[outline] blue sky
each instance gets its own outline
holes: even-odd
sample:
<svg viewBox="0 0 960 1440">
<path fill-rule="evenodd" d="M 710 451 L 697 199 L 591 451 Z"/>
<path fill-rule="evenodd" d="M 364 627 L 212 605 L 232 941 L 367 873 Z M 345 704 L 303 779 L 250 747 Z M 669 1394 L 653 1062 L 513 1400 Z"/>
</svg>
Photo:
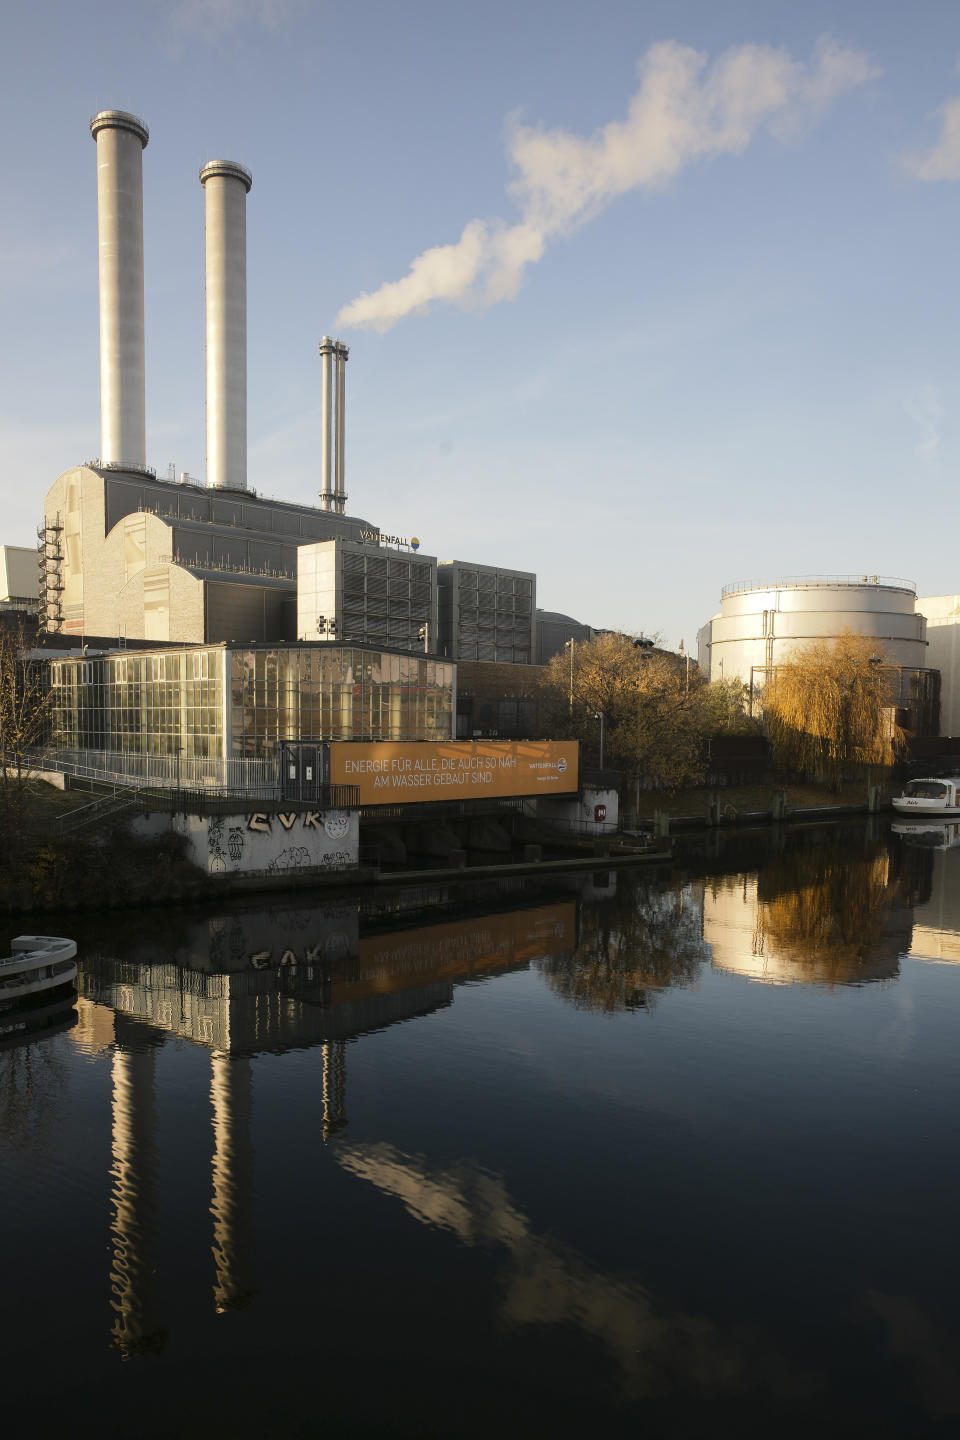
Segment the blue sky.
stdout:
<svg viewBox="0 0 960 1440">
<path fill-rule="evenodd" d="M 424 552 L 536 570 L 539 602 L 594 623 L 693 641 L 727 581 L 811 572 L 906 575 L 926 594 L 960 591 L 955 498 L 960 459 L 957 247 L 960 188 L 960 6 L 951 0 L 655 3 L 311 3 L 307 0 L 210 0 L 80 6 L 40 2 L 5 19 L 0 94 L 6 141 L 0 235 L 1 542 L 31 544 L 47 487 L 65 467 L 99 452 L 95 151 L 87 120 L 100 107 L 131 109 L 151 127 L 144 157 L 148 462 L 204 474 L 203 209 L 197 170 L 210 157 L 238 160 L 254 172 L 248 212 L 249 480 L 260 492 L 312 503 L 319 487 L 319 337 L 330 330 L 348 342 L 347 508 L 394 533 L 419 535 Z"/>
</svg>

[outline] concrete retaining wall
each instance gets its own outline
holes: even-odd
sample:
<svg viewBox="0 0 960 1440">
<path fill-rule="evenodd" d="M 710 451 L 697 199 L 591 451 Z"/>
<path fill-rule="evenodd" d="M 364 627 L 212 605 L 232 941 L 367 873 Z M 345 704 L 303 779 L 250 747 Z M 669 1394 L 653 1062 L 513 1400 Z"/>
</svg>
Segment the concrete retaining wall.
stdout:
<svg viewBox="0 0 960 1440">
<path fill-rule="evenodd" d="M 251 812 L 212 816 L 154 815 L 131 822 L 137 832 L 155 834 L 167 828 L 185 836 L 188 843 L 187 858 L 211 876 L 234 873 L 273 874 L 314 869 L 332 870 L 349 869 L 359 863 L 359 817 L 353 810 Z"/>
</svg>

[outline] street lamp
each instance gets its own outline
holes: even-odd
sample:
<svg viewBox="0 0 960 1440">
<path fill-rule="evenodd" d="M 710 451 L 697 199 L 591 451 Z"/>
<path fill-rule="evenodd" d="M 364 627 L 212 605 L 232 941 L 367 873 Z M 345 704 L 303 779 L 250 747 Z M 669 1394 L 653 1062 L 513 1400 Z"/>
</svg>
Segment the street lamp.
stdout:
<svg viewBox="0 0 960 1440">
<path fill-rule="evenodd" d="M 633 646 L 638 652 L 638 709 L 637 713 L 638 733 L 638 748 L 640 736 L 641 714 L 642 707 L 639 701 L 639 693 L 643 688 L 643 676 L 646 663 L 650 658 L 654 645 L 653 641 L 645 638 L 641 636 L 633 640 Z M 640 784 L 639 751 L 638 754 L 636 781 L 636 811 L 639 816 L 640 800 Z"/>
<path fill-rule="evenodd" d="M 602 771 L 604 764 L 604 712 L 601 711 L 594 714 L 594 718 L 600 721 L 600 756 L 599 767 Z"/>
</svg>

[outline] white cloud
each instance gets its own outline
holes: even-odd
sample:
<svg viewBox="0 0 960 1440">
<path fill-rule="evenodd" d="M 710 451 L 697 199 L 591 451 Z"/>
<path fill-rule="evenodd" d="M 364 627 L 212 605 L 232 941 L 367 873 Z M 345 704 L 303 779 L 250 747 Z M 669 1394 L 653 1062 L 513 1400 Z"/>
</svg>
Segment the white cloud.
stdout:
<svg viewBox="0 0 960 1440">
<path fill-rule="evenodd" d="M 479 308 L 517 296 L 526 268 L 541 258 L 550 239 L 568 233 L 597 215 L 618 197 L 635 189 L 661 186 L 698 158 L 742 153 L 764 126 L 781 140 L 819 119 L 838 97 L 880 74 L 865 55 L 822 39 L 810 64 L 793 60 L 786 51 L 750 44 L 727 51 L 708 67 L 706 55 L 671 40 L 654 46 L 640 62 L 640 86 L 629 102 L 626 119 L 609 123 L 587 139 L 564 130 L 514 124 L 508 132 L 508 160 L 515 174 L 508 187 L 522 217 L 516 224 L 470 220 L 457 243 L 430 248 L 414 260 L 407 276 L 362 295 L 342 308 L 335 320 L 338 326 L 386 331 L 407 315 L 424 312 L 433 300 Z"/>
<path fill-rule="evenodd" d="M 904 400 L 904 408 L 908 416 L 919 427 L 920 437 L 916 450 L 917 457 L 931 461 L 937 459 L 940 453 L 942 408 L 939 392 L 935 385 L 926 385 Z"/>
<path fill-rule="evenodd" d="M 906 157 L 905 166 L 918 179 L 928 181 L 960 179 L 960 99 L 947 100 L 936 113 L 942 117 L 941 132 L 936 144 L 929 150 Z"/>
<path fill-rule="evenodd" d="M 275 30 L 281 27 L 301 4 L 303 0 L 173 0 L 167 19 L 169 32 L 176 43 L 181 44 L 191 37 L 211 41 L 227 32 L 249 24 L 267 30 Z"/>
</svg>

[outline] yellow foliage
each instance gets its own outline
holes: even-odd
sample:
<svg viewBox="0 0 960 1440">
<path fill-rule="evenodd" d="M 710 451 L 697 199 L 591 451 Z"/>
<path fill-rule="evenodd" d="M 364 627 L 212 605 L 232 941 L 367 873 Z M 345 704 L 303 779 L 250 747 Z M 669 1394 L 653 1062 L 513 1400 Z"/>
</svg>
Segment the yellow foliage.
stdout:
<svg viewBox="0 0 960 1440">
<path fill-rule="evenodd" d="M 836 784 L 850 771 L 875 767 L 883 769 L 893 766 L 904 742 L 903 732 L 895 725 L 890 669 L 881 650 L 872 639 L 846 632 L 833 641 L 821 641 L 794 652 L 788 663 L 780 666 L 762 691 L 763 712 L 775 761 L 784 768 Z"/>
</svg>

